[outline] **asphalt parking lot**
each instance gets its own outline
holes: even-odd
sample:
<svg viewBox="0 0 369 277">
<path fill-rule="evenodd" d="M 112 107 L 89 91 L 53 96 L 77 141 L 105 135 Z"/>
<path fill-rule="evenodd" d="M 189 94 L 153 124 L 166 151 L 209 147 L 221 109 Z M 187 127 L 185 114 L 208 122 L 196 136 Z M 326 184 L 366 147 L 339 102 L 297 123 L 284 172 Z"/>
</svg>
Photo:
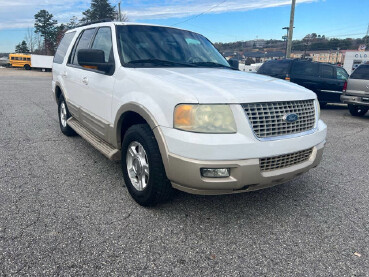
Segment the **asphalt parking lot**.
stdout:
<svg viewBox="0 0 369 277">
<path fill-rule="evenodd" d="M 80 137 L 65 137 L 60 132 L 57 117 L 57 107 L 51 95 L 51 74 L 47 73 L 0 68 L 0 276 L 30 275 L 35 276 L 369 276 L 369 113 L 363 118 L 353 118 L 344 106 L 330 106 L 322 112 L 322 118 L 328 125 L 328 137 L 323 160 L 320 166 L 286 184 L 257 192 L 224 196 L 196 196 L 178 192 L 171 202 L 149 209 L 138 206 L 130 197 L 124 185 L 119 163 L 111 162 Z"/>
</svg>

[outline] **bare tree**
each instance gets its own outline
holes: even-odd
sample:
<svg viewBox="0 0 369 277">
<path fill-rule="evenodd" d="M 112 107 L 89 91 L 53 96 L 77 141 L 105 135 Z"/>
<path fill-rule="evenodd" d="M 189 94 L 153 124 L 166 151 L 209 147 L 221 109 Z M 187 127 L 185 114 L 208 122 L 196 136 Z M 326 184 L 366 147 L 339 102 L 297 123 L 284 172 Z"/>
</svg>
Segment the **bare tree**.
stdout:
<svg viewBox="0 0 369 277">
<path fill-rule="evenodd" d="M 129 20 L 127 13 L 121 13 L 121 16 L 120 21 L 123 22 L 128 22 Z"/>
<path fill-rule="evenodd" d="M 34 31 L 30 28 L 27 28 L 27 31 L 24 39 L 26 42 L 28 46 L 31 53 L 33 53 L 35 49 L 35 47 L 37 43 L 37 39 L 36 39 Z"/>
<path fill-rule="evenodd" d="M 44 47 L 43 39 L 40 34 L 41 33 L 37 33 L 35 39 L 35 43 L 37 46 L 37 51 L 38 53 L 42 53 L 43 51 L 43 45 Z"/>
</svg>

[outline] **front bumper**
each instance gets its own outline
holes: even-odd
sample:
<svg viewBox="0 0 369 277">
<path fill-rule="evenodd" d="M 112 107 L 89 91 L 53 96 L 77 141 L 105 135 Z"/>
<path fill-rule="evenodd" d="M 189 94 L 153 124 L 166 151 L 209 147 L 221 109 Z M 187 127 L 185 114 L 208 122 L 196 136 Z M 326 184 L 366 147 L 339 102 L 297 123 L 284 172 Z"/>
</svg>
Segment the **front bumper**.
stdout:
<svg viewBox="0 0 369 277">
<path fill-rule="evenodd" d="M 279 184 L 284 183 L 318 165 L 321 162 L 325 141 L 313 147 L 313 151 L 308 160 L 304 162 L 288 167 L 271 171 L 262 172 L 259 165 L 259 159 L 253 159 L 226 161 L 204 161 L 185 158 L 175 155 L 169 153 L 169 165 L 168 178 L 171 180 L 173 187 L 186 192 L 194 194 L 214 195 L 221 194 L 228 194 L 258 190 Z M 231 168 L 230 173 L 230 177 L 224 178 L 205 178 L 201 176 L 200 168 Z"/>
<path fill-rule="evenodd" d="M 355 105 L 364 106 L 369 106 L 369 95 L 357 96 L 359 95 L 350 95 L 344 94 L 342 95 L 341 96 L 341 100 L 343 103 Z"/>
</svg>

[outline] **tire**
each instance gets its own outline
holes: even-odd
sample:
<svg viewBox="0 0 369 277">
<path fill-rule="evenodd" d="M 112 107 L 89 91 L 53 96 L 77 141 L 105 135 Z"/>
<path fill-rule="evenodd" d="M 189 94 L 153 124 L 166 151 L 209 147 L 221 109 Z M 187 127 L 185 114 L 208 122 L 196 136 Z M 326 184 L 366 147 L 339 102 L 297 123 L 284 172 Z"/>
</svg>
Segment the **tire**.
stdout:
<svg viewBox="0 0 369 277">
<path fill-rule="evenodd" d="M 159 203 L 167 201 L 172 197 L 173 191 L 171 184 L 166 175 L 162 159 L 157 142 L 151 129 L 147 124 L 137 124 L 128 129 L 124 137 L 122 144 L 122 170 L 125 183 L 131 196 L 136 202 L 142 206 L 153 206 Z M 131 177 L 128 175 L 130 171 Z M 141 179 L 141 181 L 136 180 Z"/>
<path fill-rule="evenodd" d="M 60 96 L 58 102 L 58 115 L 60 128 L 62 133 L 67 136 L 75 136 L 77 135 L 75 131 L 67 124 L 67 121 L 71 116 L 69 112 L 67 107 L 66 102 L 63 96 Z"/>
<path fill-rule="evenodd" d="M 349 104 L 348 107 L 350 112 L 352 116 L 364 116 L 369 109 L 369 107 L 353 105 Z"/>
<path fill-rule="evenodd" d="M 31 70 L 31 69 L 30 65 L 26 64 L 24 66 L 25 70 Z"/>
</svg>

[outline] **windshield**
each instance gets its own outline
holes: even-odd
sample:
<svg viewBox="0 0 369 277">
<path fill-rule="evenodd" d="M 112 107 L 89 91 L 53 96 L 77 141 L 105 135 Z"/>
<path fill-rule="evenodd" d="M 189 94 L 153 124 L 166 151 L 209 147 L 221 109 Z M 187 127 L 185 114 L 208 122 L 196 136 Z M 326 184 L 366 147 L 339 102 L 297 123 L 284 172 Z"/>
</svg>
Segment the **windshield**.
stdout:
<svg viewBox="0 0 369 277">
<path fill-rule="evenodd" d="M 165 27 L 132 25 L 117 26 L 117 37 L 119 54 L 123 65 L 129 67 L 152 67 L 156 66 L 165 67 L 209 67 L 230 68 L 228 63 L 225 59 L 209 41 L 204 37 L 198 34 L 192 32 Z"/>
</svg>

